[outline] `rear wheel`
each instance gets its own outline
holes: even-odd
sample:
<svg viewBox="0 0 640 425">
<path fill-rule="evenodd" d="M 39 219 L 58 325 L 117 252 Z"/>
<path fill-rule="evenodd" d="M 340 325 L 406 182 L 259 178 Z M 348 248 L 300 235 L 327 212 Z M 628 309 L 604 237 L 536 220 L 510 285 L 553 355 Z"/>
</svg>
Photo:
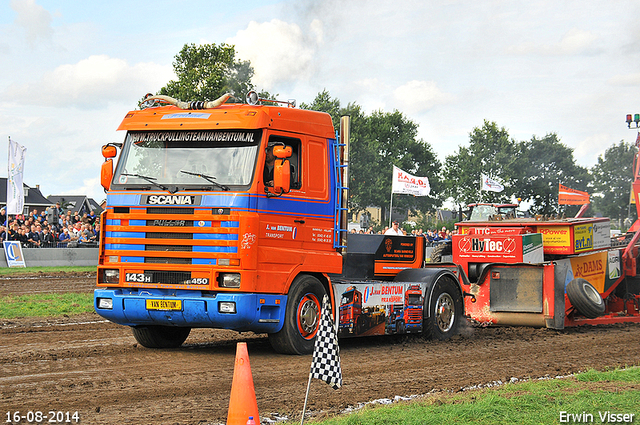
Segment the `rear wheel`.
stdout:
<svg viewBox="0 0 640 425">
<path fill-rule="evenodd" d="M 452 254 L 452 242 L 441 242 L 433 248 L 430 258 L 430 263 L 437 263 L 442 262 L 442 257 L 448 255 Z"/>
<path fill-rule="evenodd" d="M 140 326 L 132 327 L 133 334 L 136 340 L 143 346 L 149 348 L 175 348 L 181 346 L 188 336 L 190 332 L 191 328 L 187 327 L 177 327 L 152 325 L 153 326 Z"/>
<path fill-rule="evenodd" d="M 460 292 L 457 288 L 456 284 L 451 278 L 443 277 L 436 282 L 431 292 L 431 296 L 425 299 L 425 313 L 428 312 L 428 317 L 424 317 L 424 335 L 429 338 L 440 340 L 446 340 L 457 333 L 462 314 L 462 301 Z"/>
<path fill-rule="evenodd" d="M 601 316 L 605 311 L 605 305 L 603 300 L 596 288 L 583 278 L 576 278 L 567 284 L 566 292 L 570 302 L 583 315 L 588 318 L 595 318 Z"/>
<path fill-rule="evenodd" d="M 277 352 L 285 354 L 311 354 L 313 350 L 320 319 L 322 300 L 326 292 L 319 280 L 309 275 L 301 275 L 296 278 L 292 284 L 288 294 L 287 304 L 285 314 L 285 321 L 281 330 L 276 333 L 269 334 L 269 340 L 272 346 Z"/>
</svg>

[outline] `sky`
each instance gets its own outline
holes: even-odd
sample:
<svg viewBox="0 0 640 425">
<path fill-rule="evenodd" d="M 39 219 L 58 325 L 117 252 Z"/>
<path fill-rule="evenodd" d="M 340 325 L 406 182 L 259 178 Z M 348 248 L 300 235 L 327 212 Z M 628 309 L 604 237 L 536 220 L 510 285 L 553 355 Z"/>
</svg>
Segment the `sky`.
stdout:
<svg viewBox="0 0 640 425">
<path fill-rule="evenodd" d="M 462 0 L 370 1 L 309 0 L 261 1 L 174 0 L 89 2 L 72 0 L 4 0 L 0 2 L 0 146 L 10 138 L 27 148 L 23 182 L 31 187 L 39 186 L 43 195 L 86 195 L 100 202 L 106 197 L 98 179 L 103 160 L 99 148 L 109 142 L 123 142 L 124 133 L 115 131 L 125 115 L 145 93 L 156 92 L 175 76 L 171 62 L 185 44 L 233 44 L 239 59 L 252 61 L 256 88 L 279 94 L 280 99 L 310 103 L 323 89 L 343 104 L 356 103 L 366 112 L 398 110 L 418 125 L 418 137 L 428 143 L 441 161 L 469 144 L 469 134 L 487 120 L 505 128 L 511 137 L 519 141 L 556 133 L 561 142 L 573 149 L 577 164 L 591 168 L 607 148 L 622 141 L 634 144 L 638 131 L 626 128 L 625 115 L 640 113 L 640 26 L 636 17 L 638 0 L 533 0 L 525 1 L 495 0 L 473 1 Z M 7 149 L 0 148 L 0 164 L 7 164 Z M 7 177 L 6 167 L 0 165 L 0 176 Z"/>
</svg>

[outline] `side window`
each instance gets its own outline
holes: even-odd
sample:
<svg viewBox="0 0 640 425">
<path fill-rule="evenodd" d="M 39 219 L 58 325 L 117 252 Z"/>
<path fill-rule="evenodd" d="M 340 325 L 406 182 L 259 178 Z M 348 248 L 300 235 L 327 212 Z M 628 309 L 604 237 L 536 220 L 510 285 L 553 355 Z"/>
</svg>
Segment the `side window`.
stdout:
<svg viewBox="0 0 640 425">
<path fill-rule="evenodd" d="M 279 143 L 292 147 L 292 154 L 289 159 L 291 170 L 291 189 L 301 189 L 302 185 L 301 166 L 301 157 L 300 153 L 301 145 L 300 139 L 271 135 L 269 138 L 268 145 Z"/>
</svg>

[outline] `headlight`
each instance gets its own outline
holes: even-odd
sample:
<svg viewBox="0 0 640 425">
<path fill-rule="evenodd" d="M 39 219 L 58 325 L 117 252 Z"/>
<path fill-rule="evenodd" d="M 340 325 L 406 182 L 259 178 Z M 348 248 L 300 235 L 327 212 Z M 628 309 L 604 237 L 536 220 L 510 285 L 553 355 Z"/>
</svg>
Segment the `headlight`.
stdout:
<svg viewBox="0 0 640 425">
<path fill-rule="evenodd" d="M 219 283 L 218 281 L 220 287 L 233 288 L 239 288 L 241 281 L 241 277 L 239 273 L 221 273 L 219 276 Z"/>
<path fill-rule="evenodd" d="M 103 272 L 103 276 L 102 283 L 119 283 L 119 270 L 115 269 L 104 269 Z"/>
<path fill-rule="evenodd" d="M 107 309 L 112 310 L 113 308 L 113 300 L 110 298 L 97 298 L 97 307 L 100 309 Z"/>
<path fill-rule="evenodd" d="M 236 306 L 235 302 L 225 302 L 223 301 L 218 303 L 218 309 L 219 313 L 235 314 L 236 312 Z"/>
</svg>

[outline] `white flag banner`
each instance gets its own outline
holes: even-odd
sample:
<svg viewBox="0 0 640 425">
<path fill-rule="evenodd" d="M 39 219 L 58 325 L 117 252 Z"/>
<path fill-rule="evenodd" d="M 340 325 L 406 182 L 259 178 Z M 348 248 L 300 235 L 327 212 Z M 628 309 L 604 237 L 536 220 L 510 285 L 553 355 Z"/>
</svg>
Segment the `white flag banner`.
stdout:
<svg viewBox="0 0 640 425">
<path fill-rule="evenodd" d="M 22 214 L 24 209 L 24 197 L 23 180 L 24 160 L 26 148 L 9 138 L 8 172 L 7 187 L 7 207 L 6 214 Z"/>
<path fill-rule="evenodd" d="M 482 185 L 481 190 L 491 191 L 496 192 L 501 192 L 504 190 L 504 186 L 496 181 L 487 176 L 483 174 L 481 175 L 482 181 Z"/>
<path fill-rule="evenodd" d="M 395 166 L 393 167 L 392 188 L 392 193 L 408 194 L 416 196 L 427 196 L 430 192 L 430 185 L 427 177 L 417 177 L 403 171 Z"/>
</svg>

